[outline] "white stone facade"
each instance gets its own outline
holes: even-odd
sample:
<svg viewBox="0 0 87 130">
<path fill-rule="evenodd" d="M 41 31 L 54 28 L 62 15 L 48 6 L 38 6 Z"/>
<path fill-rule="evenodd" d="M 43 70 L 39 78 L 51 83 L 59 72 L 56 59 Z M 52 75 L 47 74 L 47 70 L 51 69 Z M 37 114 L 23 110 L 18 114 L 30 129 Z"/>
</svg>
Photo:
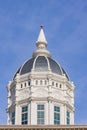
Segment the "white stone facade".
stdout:
<svg viewBox="0 0 87 130">
<path fill-rule="evenodd" d="M 38 123 L 37 106 L 40 105 L 44 105 L 44 113 L 43 120 L 44 120 L 43 124 L 47 125 L 51 125 L 55 124 L 54 121 L 54 106 L 58 106 L 56 107 L 60 108 L 59 115 L 59 124 L 67 124 L 67 110 L 69 113 L 69 117 L 68 115 L 69 120 L 69 124 L 74 124 L 74 110 L 75 112 L 74 105 L 74 91 L 75 87 L 73 83 L 68 80 L 65 74 L 62 75 L 55 73 L 52 72 L 50 66 L 48 62 L 48 71 L 34 71 L 34 63 L 31 71 L 28 73 L 23 74 L 17 73 L 12 82 L 11 80 L 8 85 L 8 105 L 7 109 L 8 117 L 8 121 L 7 119 L 8 124 L 12 124 L 12 119 L 14 119 L 13 124 L 22 124 L 22 107 L 27 106 L 27 116 L 28 114 L 27 120 L 27 124 L 33 125 L 37 125 Z M 43 46 L 46 47 L 45 42 L 46 41 L 44 41 L 40 43 L 41 37 L 38 38 L 40 39 L 36 42 L 38 43 L 37 46 L 39 46 L 42 44 L 43 53 L 41 53 L 41 49 L 40 47 L 40 51 L 37 51 L 32 55 L 37 58 L 39 55 L 42 56 L 48 57 L 50 54 L 46 49 L 44 52 Z M 43 33 L 39 35 L 43 35 L 43 39 L 45 39 L 44 33 Z M 15 112 L 15 114 L 11 115 Z M 41 30 L 42 32 L 42 27 Z"/>
</svg>

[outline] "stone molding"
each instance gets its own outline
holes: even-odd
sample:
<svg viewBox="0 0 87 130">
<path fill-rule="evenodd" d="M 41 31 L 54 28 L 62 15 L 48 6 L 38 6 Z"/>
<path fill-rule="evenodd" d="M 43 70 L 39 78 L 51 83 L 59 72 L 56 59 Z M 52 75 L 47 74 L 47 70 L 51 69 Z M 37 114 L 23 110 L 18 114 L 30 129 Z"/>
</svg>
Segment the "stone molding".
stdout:
<svg viewBox="0 0 87 130">
<path fill-rule="evenodd" d="M 0 125 L 0 130 L 87 130 L 87 125 Z"/>
</svg>

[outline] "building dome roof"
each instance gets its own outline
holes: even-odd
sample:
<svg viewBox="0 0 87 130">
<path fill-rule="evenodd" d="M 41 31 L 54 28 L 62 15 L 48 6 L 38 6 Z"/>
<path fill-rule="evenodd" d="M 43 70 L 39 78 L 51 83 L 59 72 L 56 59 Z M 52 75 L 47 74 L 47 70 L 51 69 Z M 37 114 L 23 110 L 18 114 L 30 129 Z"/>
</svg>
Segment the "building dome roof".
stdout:
<svg viewBox="0 0 87 130">
<path fill-rule="evenodd" d="M 59 75 L 65 75 L 68 80 L 69 80 L 69 78 L 67 74 L 63 68 L 54 60 L 51 58 L 50 52 L 46 49 L 47 45 L 47 43 L 43 29 L 42 25 L 41 28 L 40 33 L 36 42 L 37 50 L 34 51 L 33 54 L 32 58 L 26 61 L 19 69 L 16 73 L 14 77 L 15 78 L 17 74 L 22 75 L 32 72 L 32 71 L 37 72 L 45 72 L 49 71 Z"/>
<path fill-rule="evenodd" d="M 43 56 L 37 56 L 35 59 L 35 57 L 28 60 L 22 65 L 16 73 L 14 77 L 15 78 L 17 74 L 22 75 L 29 73 L 32 71 L 39 72 L 45 72 L 50 71 L 56 74 L 61 75 L 65 75 L 68 80 L 69 80 L 69 78 L 66 72 L 65 71 L 56 61 L 49 57 Z"/>
</svg>

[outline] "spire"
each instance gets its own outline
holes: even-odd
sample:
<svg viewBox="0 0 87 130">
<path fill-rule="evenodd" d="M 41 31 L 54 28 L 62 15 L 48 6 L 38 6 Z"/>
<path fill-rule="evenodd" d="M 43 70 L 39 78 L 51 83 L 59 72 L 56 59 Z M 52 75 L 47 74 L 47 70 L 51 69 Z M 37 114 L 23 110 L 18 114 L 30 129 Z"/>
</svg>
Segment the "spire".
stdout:
<svg viewBox="0 0 87 130">
<path fill-rule="evenodd" d="M 37 50 L 33 53 L 33 57 L 36 57 L 38 55 L 43 55 L 49 57 L 50 57 L 50 52 L 46 49 L 47 45 L 47 43 L 43 29 L 43 26 L 40 26 L 40 32 L 38 38 L 36 42 Z"/>
<path fill-rule="evenodd" d="M 47 43 L 43 29 L 43 28 L 42 24 L 40 27 L 41 29 L 36 43 L 38 44 L 39 43 L 43 43 L 47 45 Z"/>
</svg>

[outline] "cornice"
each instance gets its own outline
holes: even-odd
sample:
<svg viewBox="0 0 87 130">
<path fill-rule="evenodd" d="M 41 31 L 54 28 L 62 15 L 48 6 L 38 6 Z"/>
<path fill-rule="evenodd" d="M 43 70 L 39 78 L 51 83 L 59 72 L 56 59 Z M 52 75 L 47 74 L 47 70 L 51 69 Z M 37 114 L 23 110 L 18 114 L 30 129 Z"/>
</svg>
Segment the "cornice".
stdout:
<svg viewBox="0 0 87 130">
<path fill-rule="evenodd" d="M 58 99 L 53 98 L 52 96 L 44 97 L 32 97 L 34 96 L 30 97 L 26 99 L 24 99 L 20 101 L 16 101 L 14 105 L 18 105 L 24 103 L 28 102 L 26 103 L 28 103 L 32 101 L 49 101 L 59 103 L 65 105 L 72 110 L 75 111 L 75 107 L 74 109 L 73 106 L 70 105 L 67 101 L 63 101 Z M 10 107 L 12 107 L 11 105 Z M 9 109 L 9 108 L 8 107 L 8 109 Z"/>
<path fill-rule="evenodd" d="M 70 129 L 75 130 L 87 130 L 87 125 L 0 125 L 0 129 L 3 130 L 11 130 L 9 129 L 14 130 L 14 129 L 17 130 L 22 130 L 20 129 L 25 130 L 42 130 L 40 129 L 45 130 L 72 130 Z"/>
</svg>

